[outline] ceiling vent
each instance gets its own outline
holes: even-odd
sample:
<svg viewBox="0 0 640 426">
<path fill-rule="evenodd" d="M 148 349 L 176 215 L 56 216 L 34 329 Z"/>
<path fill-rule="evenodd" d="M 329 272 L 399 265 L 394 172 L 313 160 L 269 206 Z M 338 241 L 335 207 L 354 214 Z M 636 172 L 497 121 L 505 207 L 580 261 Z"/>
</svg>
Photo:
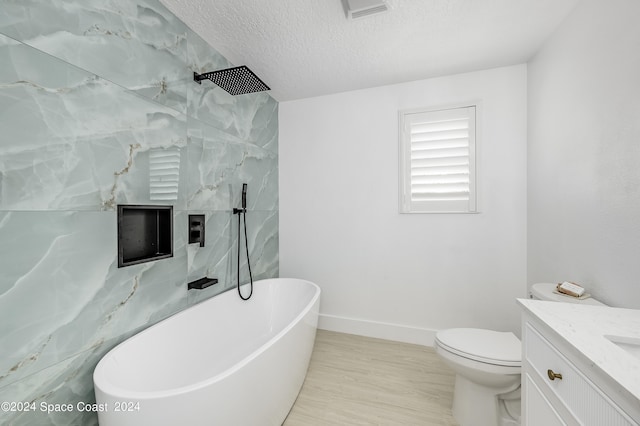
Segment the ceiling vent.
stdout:
<svg viewBox="0 0 640 426">
<path fill-rule="evenodd" d="M 386 12 L 389 8 L 386 0 L 348 0 L 344 1 L 347 17 L 350 19 L 357 19 L 379 13 Z"/>
</svg>

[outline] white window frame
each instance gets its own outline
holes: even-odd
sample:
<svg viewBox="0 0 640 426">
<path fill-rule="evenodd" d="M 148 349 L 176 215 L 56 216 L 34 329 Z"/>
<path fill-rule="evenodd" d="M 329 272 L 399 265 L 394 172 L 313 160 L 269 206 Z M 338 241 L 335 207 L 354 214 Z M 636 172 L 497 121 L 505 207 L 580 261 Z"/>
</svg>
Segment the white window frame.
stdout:
<svg viewBox="0 0 640 426">
<path fill-rule="evenodd" d="M 480 101 L 452 105 L 405 110 L 399 111 L 399 207 L 400 213 L 478 213 L 477 204 L 477 148 L 479 137 L 479 127 L 481 107 Z M 412 197 L 412 182 L 411 159 L 411 125 L 425 119 L 431 119 L 435 117 L 451 115 L 456 116 L 465 112 L 469 119 L 468 128 L 468 196 L 457 197 L 451 194 L 440 199 L 426 199 L 434 197 L 425 195 L 425 199 L 420 200 L 416 197 Z M 446 191 L 444 185 L 442 191 Z"/>
</svg>

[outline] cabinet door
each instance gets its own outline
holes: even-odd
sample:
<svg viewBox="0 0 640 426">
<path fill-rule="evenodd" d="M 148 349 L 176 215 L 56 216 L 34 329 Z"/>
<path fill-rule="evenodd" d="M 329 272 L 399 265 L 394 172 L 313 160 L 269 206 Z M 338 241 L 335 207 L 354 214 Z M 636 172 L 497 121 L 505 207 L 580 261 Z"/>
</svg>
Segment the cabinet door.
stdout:
<svg viewBox="0 0 640 426">
<path fill-rule="evenodd" d="M 524 405 L 525 409 L 524 416 L 524 426 L 566 426 L 566 423 L 561 419 L 559 415 L 528 374 L 525 374 L 524 380 L 525 392 L 524 391 L 525 398 Z"/>
</svg>

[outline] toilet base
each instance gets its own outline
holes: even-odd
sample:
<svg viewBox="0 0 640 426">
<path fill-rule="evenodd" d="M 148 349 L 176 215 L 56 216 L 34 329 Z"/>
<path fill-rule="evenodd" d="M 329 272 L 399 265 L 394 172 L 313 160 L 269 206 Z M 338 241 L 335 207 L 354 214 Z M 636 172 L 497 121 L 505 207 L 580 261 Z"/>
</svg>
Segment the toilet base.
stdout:
<svg viewBox="0 0 640 426">
<path fill-rule="evenodd" d="M 521 385 L 518 383 L 502 389 L 483 386 L 471 381 L 460 375 L 456 375 L 453 404 L 452 410 L 453 416 L 461 426 L 502 426 L 518 424 L 518 420 L 503 418 L 503 414 L 499 408 L 499 396 L 508 392 L 512 392 Z"/>
</svg>

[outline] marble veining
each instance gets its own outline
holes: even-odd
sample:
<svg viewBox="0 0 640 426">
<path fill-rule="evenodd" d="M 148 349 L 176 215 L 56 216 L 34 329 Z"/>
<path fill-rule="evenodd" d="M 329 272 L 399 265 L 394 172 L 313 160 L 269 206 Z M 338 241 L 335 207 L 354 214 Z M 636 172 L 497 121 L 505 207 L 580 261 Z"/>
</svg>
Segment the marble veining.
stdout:
<svg viewBox="0 0 640 426">
<path fill-rule="evenodd" d="M 148 181 L 136 176 L 127 182 L 126 176 L 143 163 L 134 162 L 134 157 L 154 147 L 186 146 L 186 117 L 169 108 L 146 100 L 110 82 L 66 64 L 60 60 L 13 41 L 0 35 L 0 59 L 5 65 L 0 72 L 0 131 L 4 136 L 0 142 L 0 169 L 3 177 L 0 189 L 0 210 L 54 210 L 77 209 L 97 210 L 114 209 L 117 203 L 126 203 L 147 187 L 139 188 L 140 184 L 148 185 Z"/>
<path fill-rule="evenodd" d="M 249 183 L 247 223 L 253 279 L 278 277 L 278 104 L 267 92 L 232 97 L 212 83 L 194 84 L 193 73 L 233 66 L 156 0 L 0 0 L 0 219 L 0 401 L 32 401 L 38 404 L 94 403 L 92 372 L 98 361 L 109 349 L 137 332 L 193 304 L 236 286 L 237 217 L 230 210 L 239 205 L 242 183 Z M 122 268 L 117 268 L 116 208 L 118 204 L 166 204 L 174 206 L 174 257 Z M 150 153 L 159 149 L 170 149 L 180 153 L 178 195 L 175 201 L 152 201 L 150 197 Z M 47 424 L 84 426 L 98 423 L 94 412 L 49 412 L 0 412 L 0 423 L 15 426 Z M 206 215 L 206 247 L 187 243 L 188 214 Z M 187 291 L 186 283 L 204 276 L 217 277 L 220 283 L 202 291 Z M 240 282 L 247 282 L 246 259 L 242 254 Z"/>
<path fill-rule="evenodd" d="M 252 210 L 272 210 L 278 207 L 278 184 L 277 153 L 251 144 L 242 143 L 240 139 L 203 122 L 189 119 L 187 132 L 189 136 L 188 154 L 189 164 L 199 164 L 199 169 L 192 172 L 192 178 L 197 180 L 197 184 L 190 186 L 187 190 L 187 208 L 192 209 L 202 209 L 206 205 L 220 210 L 230 205 L 237 206 L 240 201 L 240 193 L 235 189 L 243 183 L 248 183 L 248 208 Z"/>
<path fill-rule="evenodd" d="M 117 84 L 182 112 L 186 112 L 186 83 L 190 76 L 186 74 L 186 26 L 156 0 L 123 1 L 113 0 L 106 1 L 96 0 L 83 1 L 54 0 L 46 2 L 35 0 L 3 0 L 0 16 L 0 32 L 52 56 L 101 76 Z"/>
<path fill-rule="evenodd" d="M 603 306 L 583 305 L 522 299 L 518 299 L 519 303 L 529 312 L 546 324 L 605 374 L 614 380 L 634 397 L 640 401 L 640 358 L 633 356 L 606 338 L 607 335 L 627 337 L 640 340 L 640 310 L 636 310 Z"/>
</svg>

